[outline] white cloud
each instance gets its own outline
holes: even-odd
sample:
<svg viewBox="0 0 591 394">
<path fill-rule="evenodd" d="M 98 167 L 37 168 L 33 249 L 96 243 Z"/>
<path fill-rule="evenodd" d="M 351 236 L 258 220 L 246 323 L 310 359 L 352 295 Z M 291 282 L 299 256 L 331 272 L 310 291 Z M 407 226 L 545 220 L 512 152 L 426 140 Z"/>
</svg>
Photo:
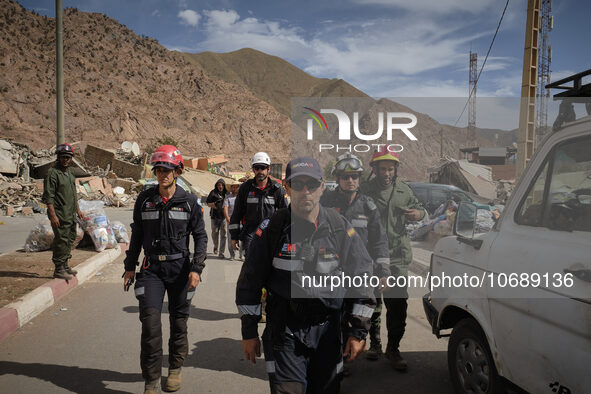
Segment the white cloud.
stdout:
<svg viewBox="0 0 591 394">
<path fill-rule="evenodd" d="M 192 10 L 188 9 L 185 10 L 181 11 L 180 11 L 177 16 L 181 19 L 181 24 L 184 24 L 189 26 L 196 27 L 198 24 L 201 17 L 198 13 Z"/>
<path fill-rule="evenodd" d="M 421 23 L 406 19 L 402 16 L 392 19 L 379 18 L 358 20 L 332 21 L 316 25 L 314 31 L 306 31 L 283 22 L 263 20 L 250 15 L 242 18 L 234 9 L 202 11 L 204 19 L 201 24 L 205 38 L 197 47 L 186 51 L 204 51 L 227 52 L 249 47 L 283 58 L 316 77 L 341 78 L 374 97 L 468 97 L 468 51 L 473 42 L 479 39 L 491 37 L 495 30 L 490 26 L 483 31 L 482 24 L 472 18 L 462 18 L 452 22 L 449 17 L 434 16 L 421 18 Z M 500 70 L 509 69 L 517 60 L 510 57 L 490 56 L 482 76 L 478 91 L 480 96 L 519 96 L 520 79 L 516 82 L 514 76 L 503 75 L 502 79 L 493 79 Z M 484 59 L 484 53 L 480 59 L 480 64 Z"/>
<path fill-rule="evenodd" d="M 160 11 L 157 9 L 156 9 L 150 14 L 153 16 L 160 17 L 161 15 Z"/>
<path fill-rule="evenodd" d="M 477 14 L 489 8 L 495 2 L 492 0 L 411 0 L 352 0 L 353 3 L 364 5 L 375 5 L 399 8 L 414 12 L 428 13 L 445 14 L 468 13 L 473 14 Z"/>
<path fill-rule="evenodd" d="M 233 10 L 214 10 L 210 11 L 204 11 L 204 15 L 208 16 L 207 26 L 216 28 L 227 29 L 233 26 L 237 20 L 240 18 L 237 12 Z"/>
<path fill-rule="evenodd" d="M 309 50 L 309 45 L 299 34 L 299 29 L 281 26 L 279 22 L 262 20 L 252 17 L 241 19 L 238 13 L 233 10 L 213 10 L 202 12 L 207 18 L 204 24 L 206 39 L 200 43 L 199 50 L 213 50 L 217 52 L 226 52 L 248 47 L 255 49 L 290 60 L 303 59 Z"/>
</svg>

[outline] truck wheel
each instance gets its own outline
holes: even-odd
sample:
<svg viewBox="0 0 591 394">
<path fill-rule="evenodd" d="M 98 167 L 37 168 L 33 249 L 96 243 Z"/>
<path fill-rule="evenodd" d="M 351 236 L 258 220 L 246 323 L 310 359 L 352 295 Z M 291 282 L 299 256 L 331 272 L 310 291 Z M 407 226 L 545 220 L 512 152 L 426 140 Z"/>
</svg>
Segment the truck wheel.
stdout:
<svg viewBox="0 0 591 394">
<path fill-rule="evenodd" d="M 448 345 L 448 368 L 454 388 L 457 393 L 496 393 L 500 390 L 498 376 L 490 350 L 487 341 L 481 329 L 474 319 L 467 318 L 462 320 L 454 326 Z"/>
</svg>

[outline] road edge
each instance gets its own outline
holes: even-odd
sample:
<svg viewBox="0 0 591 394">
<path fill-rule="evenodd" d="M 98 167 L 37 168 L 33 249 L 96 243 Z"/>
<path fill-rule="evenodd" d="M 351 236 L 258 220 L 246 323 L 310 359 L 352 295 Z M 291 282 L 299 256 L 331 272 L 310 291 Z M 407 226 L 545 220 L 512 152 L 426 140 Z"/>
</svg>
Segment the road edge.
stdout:
<svg viewBox="0 0 591 394">
<path fill-rule="evenodd" d="M 119 257 L 127 248 L 128 244 L 119 244 L 117 248 L 104 250 L 86 260 L 75 267 L 78 273 L 73 279 L 67 282 L 61 279 L 53 279 L 47 282 L 26 294 L 18 300 L 0 308 L 0 342 L 8 337 L 35 317 L 48 308 L 75 288 L 89 279 L 99 270 Z"/>
</svg>

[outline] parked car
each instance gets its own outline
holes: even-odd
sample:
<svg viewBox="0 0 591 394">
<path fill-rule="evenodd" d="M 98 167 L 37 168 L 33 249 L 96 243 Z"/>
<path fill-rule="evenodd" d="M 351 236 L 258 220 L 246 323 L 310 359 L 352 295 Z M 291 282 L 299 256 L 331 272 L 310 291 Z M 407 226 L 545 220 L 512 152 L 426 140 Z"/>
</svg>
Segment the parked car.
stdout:
<svg viewBox="0 0 591 394">
<path fill-rule="evenodd" d="M 473 197 L 474 196 L 455 186 L 451 185 L 429 183 L 411 182 L 407 183 L 424 208 L 431 214 L 443 203 L 449 200 L 453 200 L 457 202 L 487 202 L 480 199 L 480 201 Z"/>
<path fill-rule="evenodd" d="M 449 372 L 455 391 L 459 393 L 497 393 L 508 383 L 530 393 L 590 393 L 591 386 L 591 257 L 591 116 L 570 123 L 548 136 L 531 160 L 506 205 L 503 214 L 491 231 L 480 234 L 475 233 L 478 207 L 465 199 L 459 205 L 454 225 L 454 236 L 443 237 L 435 246 L 430 265 L 431 285 L 445 276 L 479 278 L 468 285 L 465 281 L 459 286 L 433 286 L 423 299 L 425 313 L 436 337 L 450 336 L 447 355 Z"/>
</svg>

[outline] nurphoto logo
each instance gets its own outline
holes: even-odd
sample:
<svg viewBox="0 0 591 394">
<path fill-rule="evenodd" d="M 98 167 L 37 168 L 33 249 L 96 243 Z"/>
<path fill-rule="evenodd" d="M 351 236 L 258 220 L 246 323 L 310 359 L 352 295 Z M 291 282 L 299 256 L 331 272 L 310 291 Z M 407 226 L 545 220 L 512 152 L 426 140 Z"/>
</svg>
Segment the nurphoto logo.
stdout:
<svg viewBox="0 0 591 394">
<path fill-rule="evenodd" d="M 350 141 L 352 137 L 352 131 L 355 138 L 364 141 L 375 141 L 383 138 L 384 130 L 386 139 L 388 142 L 392 141 L 395 133 L 402 132 L 410 141 L 417 141 L 416 136 L 410 131 L 417 123 L 417 118 L 414 114 L 405 112 L 377 112 L 377 131 L 360 130 L 359 121 L 360 117 L 357 111 L 352 113 L 352 123 L 350 116 L 344 111 L 332 108 L 328 109 L 324 108 L 317 110 L 310 107 L 303 107 L 305 110 L 304 114 L 308 116 L 306 126 L 306 136 L 307 140 L 314 140 L 314 130 L 315 128 L 333 137 L 329 131 L 328 123 L 322 114 L 327 114 L 335 116 L 338 124 L 337 129 L 338 142 L 345 141 Z M 385 146 L 388 151 L 393 152 L 400 152 L 404 149 L 402 145 L 398 144 L 387 144 L 383 143 L 365 144 L 343 145 L 328 143 L 320 143 L 318 147 L 320 152 L 329 150 L 342 151 L 357 152 L 361 153 L 375 150 Z"/>
</svg>

